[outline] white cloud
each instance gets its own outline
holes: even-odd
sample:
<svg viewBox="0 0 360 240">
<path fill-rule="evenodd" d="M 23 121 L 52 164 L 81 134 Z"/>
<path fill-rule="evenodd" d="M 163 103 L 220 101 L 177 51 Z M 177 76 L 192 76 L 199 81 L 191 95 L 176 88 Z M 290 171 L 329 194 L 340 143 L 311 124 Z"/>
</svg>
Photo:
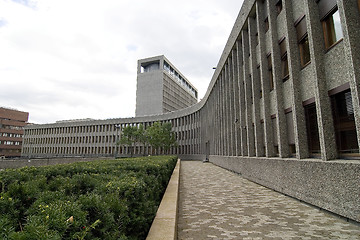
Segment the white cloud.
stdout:
<svg viewBox="0 0 360 240">
<path fill-rule="evenodd" d="M 92 118 L 99 119 L 134 116 L 135 106 L 137 60 L 143 58 L 164 54 L 198 89 L 200 98 L 204 95 L 212 76 L 212 67 L 216 66 L 243 1 L 227 0 L 223 1 L 207 0 L 160 1 L 100 0 L 0 0 L 0 70 L 1 84 L 0 105 L 30 112 L 30 122 L 43 123 L 66 119 Z"/>
</svg>

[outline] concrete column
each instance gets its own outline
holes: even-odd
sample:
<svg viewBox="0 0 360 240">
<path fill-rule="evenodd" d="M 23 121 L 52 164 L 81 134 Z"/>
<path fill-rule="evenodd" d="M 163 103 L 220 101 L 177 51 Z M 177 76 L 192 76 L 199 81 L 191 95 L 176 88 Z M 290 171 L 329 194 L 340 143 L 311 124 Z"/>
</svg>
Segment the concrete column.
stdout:
<svg viewBox="0 0 360 240">
<path fill-rule="evenodd" d="M 336 146 L 332 112 L 326 84 L 325 68 L 323 58 L 325 52 L 323 32 L 319 16 L 318 6 L 316 2 L 312 0 L 305 0 L 305 14 L 307 17 L 307 27 L 309 40 L 311 59 L 311 66 L 316 80 L 314 92 L 315 92 L 315 99 L 320 142 L 321 152 L 321 156 L 323 160 L 329 160 L 337 158 L 337 150 Z"/>
<path fill-rule="evenodd" d="M 359 94 L 360 90 L 360 44 L 359 40 L 360 18 L 359 8 L 356 1 L 338 0 L 337 3 L 339 10 L 341 21 L 344 37 L 344 47 L 346 63 L 345 66 L 349 66 L 348 69 L 350 86 L 351 90 L 354 113 L 355 120 L 357 132 L 358 145 L 360 149 L 360 98 Z"/>
<path fill-rule="evenodd" d="M 231 114 L 230 96 L 230 83 L 231 79 L 229 75 L 229 60 L 228 58 L 224 68 L 225 70 L 225 82 L 226 90 L 225 94 L 226 108 L 226 133 L 227 151 L 227 156 L 231 156 Z"/>
<path fill-rule="evenodd" d="M 271 94 L 274 94 L 275 100 L 275 109 L 277 129 L 278 129 L 277 134 L 279 152 L 279 156 L 283 158 L 289 156 L 289 147 L 287 137 L 287 133 L 286 120 L 284 111 L 283 100 L 283 90 L 282 86 L 283 82 L 281 74 L 281 58 L 280 54 L 279 41 L 282 36 L 278 36 L 277 29 L 277 12 L 276 7 L 274 3 L 268 1 L 267 5 L 269 24 L 270 38 L 271 56 L 273 72 L 274 88 Z M 286 38 L 285 41 L 289 41 Z"/>
<path fill-rule="evenodd" d="M 249 37 L 250 59 L 250 66 L 252 90 L 252 98 L 253 96 L 252 103 L 253 101 L 252 107 L 252 111 L 254 128 L 253 133 L 254 131 L 254 139 L 255 155 L 259 157 L 264 155 L 263 147 L 262 142 L 263 133 L 261 132 L 260 119 L 260 90 L 261 88 L 259 79 L 260 77 L 257 70 L 257 54 L 256 50 L 257 42 L 257 27 L 256 23 L 257 23 L 256 19 L 252 17 L 249 17 L 248 20 Z"/>
<path fill-rule="evenodd" d="M 249 157 L 255 156 L 254 134 L 253 129 L 253 121 L 252 117 L 253 113 L 252 108 L 252 97 L 251 99 L 252 86 L 249 68 L 250 70 L 249 53 L 250 55 L 249 48 L 249 35 L 247 31 L 243 29 L 242 34 L 243 59 L 243 78 L 244 84 L 245 104 L 245 108 L 246 118 L 245 116 L 247 135 L 247 152 Z"/>
<path fill-rule="evenodd" d="M 213 111 L 213 126 L 211 130 L 212 132 L 212 137 L 213 145 L 210 147 L 212 148 L 214 152 L 212 153 L 215 155 L 217 155 L 218 142 L 217 135 L 217 133 L 218 119 L 216 99 L 215 86 L 214 87 L 210 95 L 211 95 L 212 99 Z"/>
<path fill-rule="evenodd" d="M 213 146 L 209 146 L 214 149 L 214 155 L 218 155 L 219 149 L 218 151 L 219 143 L 218 134 L 219 118 L 217 100 L 217 86 L 216 84 L 213 88 L 212 93 L 211 91 L 213 109 L 214 115 L 214 120 L 212 132 L 213 132 Z"/>
<path fill-rule="evenodd" d="M 221 117 L 220 100 L 220 83 L 219 79 L 218 79 L 215 86 L 216 88 L 215 95 L 216 93 L 216 100 L 215 98 L 216 104 L 216 109 L 218 117 L 217 128 L 217 155 L 221 155 L 221 143 L 222 145 L 221 136 Z"/>
<path fill-rule="evenodd" d="M 241 155 L 240 146 L 240 135 L 239 122 L 240 118 L 239 109 L 240 108 L 239 101 L 239 89 L 238 64 L 237 47 L 238 49 L 237 43 L 235 43 L 235 47 L 232 52 L 232 56 L 233 76 L 233 90 L 234 88 L 233 95 L 233 101 L 234 105 L 233 109 L 234 113 L 234 125 L 233 123 L 234 129 L 234 141 L 233 145 L 234 145 L 235 156 L 239 156 Z"/>
<path fill-rule="evenodd" d="M 233 106 L 231 101 L 232 91 L 232 87 L 231 66 L 231 58 L 229 57 L 227 61 L 225 69 L 226 71 L 226 82 L 225 80 L 226 88 L 226 95 L 227 109 L 227 113 L 226 118 L 227 116 L 227 137 L 226 135 L 227 141 L 227 145 L 228 145 L 227 149 L 228 153 L 227 155 L 229 156 L 233 156 L 232 145 L 233 144 L 232 139 L 233 132 L 232 129 L 233 122 L 232 113 L 233 115 L 232 108 Z"/>
<path fill-rule="evenodd" d="M 304 134 L 306 131 L 306 125 L 304 113 L 304 109 L 302 103 L 301 87 L 301 83 L 299 78 L 301 67 L 297 37 L 296 30 L 294 26 L 293 14 L 292 1 L 284 1 L 283 5 L 285 17 L 285 24 L 286 28 L 285 33 L 287 51 L 289 70 L 289 81 L 291 92 L 290 94 L 293 96 L 292 108 L 294 125 L 294 134 L 296 150 L 296 155 L 298 159 L 307 158 L 309 154 L 306 134 Z"/>
<path fill-rule="evenodd" d="M 232 50 L 230 56 L 231 56 L 230 61 L 230 71 L 231 83 L 230 87 L 231 93 L 230 99 L 231 97 L 231 129 L 232 137 L 231 142 L 232 152 L 232 156 L 237 156 L 237 132 L 236 121 L 237 115 L 236 117 L 237 107 L 236 95 L 235 93 L 237 84 L 235 73 L 234 75 L 235 69 L 234 54 L 236 50 L 234 48 L 236 48 L 236 43 L 234 47 Z"/>
<path fill-rule="evenodd" d="M 259 58 L 260 66 L 260 82 L 262 90 L 262 95 L 263 107 L 261 110 L 263 113 L 264 118 L 263 118 L 265 146 L 265 153 L 266 157 L 271 157 L 275 155 L 274 150 L 273 133 L 271 123 L 270 100 L 270 89 L 267 60 L 266 43 L 266 37 L 270 34 L 269 30 L 266 34 L 265 31 L 265 24 L 264 20 L 268 17 L 266 14 L 264 7 L 268 8 L 267 7 L 267 0 L 263 3 L 262 1 L 257 1 L 257 6 L 256 10 L 257 16 L 258 34 L 259 42 L 260 60 Z M 266 6 L 263 6 L 264 3 Z"/>
<path fill-rule="evenodd" d="M 234 50 L 232 50 L 230 54 L 229 62 L 229 66 L 230 84 L 230 90 L 229 94 L 230 104 L 230 123 L 231 141 L 230 139 L 231 147 L 231 156 L 236 156 L 236 137 L 235 118 L 235 110 L 236 112 L 235 103 L 235 94 L 234 96 L 235 90 L 234 70 L 233 54 Z"/>
<path fill-rule="evenodd" d="M 247 142 L 246 123 L 245 102 L 245 92 L 244 86 L 243 59 L 243 46 L 242 39 L 241 41 L 237 41 L 237 52 L 238 62 L 237 66 L 238 70 L 238 75 L 239 97 L 239 118 L 240 144 L 241 156 L 247 156 Z"/>
<path fill-rule="evenodd" d="M 223 69 L 221 74 L 220 81 L 220 104 L 222 120 L 221 123 L 222 129 L 221 127 L 222 143 L 222 150 L 221 155 L 223 156 L 227 154 L 226 147 L 227 149 L 226 140 L 226 113 L 225 96 L 225 89 L 224 78 L 225 80 L 224 73 L 224 72 Z"/>
<path fill-rule="evenodd" d="M 229 110 L 227 98 L 228 92 L 228 86 L 227 69 L 227 65 L 225 62 L 225 64 L 222 71 L 222 81 L 223 89 L 222 93 L 223 97 L 222 99 L 223 103 L 223 111 L 224 115 L 222 115 L 224 124 L 224 143 L 225 147 L 224 151 L 224 155 L 227 156 L 229 155 L 228 142 L 228 108 Z"/>
<path fill-rule="evenodd" d="M 220 74 L 217 80 L 218 84 L 218 100 L 217 98 L 218 106 L 218 113 L 220 118 L 223 116 L 223 108 L 221 98 L 222 100 L 222 87 L 221 74 Z M 219 155 L 223 155 L 223 122 L 221 118 L 219 122 Z"/>
</svg>

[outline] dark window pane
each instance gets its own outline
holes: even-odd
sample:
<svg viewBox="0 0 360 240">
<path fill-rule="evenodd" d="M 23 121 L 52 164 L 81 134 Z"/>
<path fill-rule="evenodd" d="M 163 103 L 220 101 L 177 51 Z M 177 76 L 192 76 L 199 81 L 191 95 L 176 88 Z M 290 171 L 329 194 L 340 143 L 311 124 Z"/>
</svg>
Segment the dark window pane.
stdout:
<svg viewBox="0 0 360 240">
<path fill-rule="evenodd" d="M 319 0 L 318 3 L 320 19 L 322 19 L 324 18 L 331 12 L 336 8 L 337 4 L 336 0 Z"/>
<path fill-rule="evenodd" d="M 288 75 L 289 75 L 289 71 L 288 64 L 287 54 L 285 53 L 286 54 L 282 57 L 281 61 L 282 77 L 283 79 L 287 79 Z"/>
<path fill-rule="evenodd" d="M 306 35 L 299 43 L 300 57 L 301 61 L 301 65 L 304 66 L 309 62 L 310 62 L 310 54 L 309 45 L 308 36 Z"/>
<path fill-rule="evenodd" d="M 282 57 L 286 52 L 286 41 L 284 37 L 280 42 L 279 44 L 280 46 L 280 51 Z"/>
<path fill-rule="evenodd" d="M 268 17 L 267 17 L 264 22 L 265 22 L 265 31 L 266 33 L 269 29 L 269 24 Z"/>
<path fill-rule="evenodd" d="M 316 107 L 315 102 L 304 107 L 305 111 L 306 124 L 307 130 L 307 135 L 309 151 L 311 153 L 320 153 L 320 144 L 318 126 L 317 120 Z"/>
<path fill-rule="evenodd" d="M 279 13 L 280 15 L 280 13 L 282 10 L 282 0 L 279 0 L 276 5 L 278 15 Z"/>
<path fill-rule="evenodd" d="M 270 91 L 274 89 L 273 75 L 272 68 L 272 64 L 271 55 L 270 53 L 267 57 L 268 64 L 268 68 L 269 80 Z"/>
<path fill-rule="evenodd" d="M 301 20 L 297 20 L 297 22 L 295 24 L 296 29 L 297 33 L 297 40 L 300 42 L 302 39 L 307 33 L 306 17 L 304 16 L 299 19 Z"/>
<path fill-rule="evenodd" d="M 358 153 L 358 145 L 356 127 L 354 119 L 354 113 L 351 94 L 350 89 L 331 96 L 331 100 L 333 113 L 335 133 L 336 137 L 337 148 L 340 153 L 354 153 L 354 152 Z"/>
</svg>

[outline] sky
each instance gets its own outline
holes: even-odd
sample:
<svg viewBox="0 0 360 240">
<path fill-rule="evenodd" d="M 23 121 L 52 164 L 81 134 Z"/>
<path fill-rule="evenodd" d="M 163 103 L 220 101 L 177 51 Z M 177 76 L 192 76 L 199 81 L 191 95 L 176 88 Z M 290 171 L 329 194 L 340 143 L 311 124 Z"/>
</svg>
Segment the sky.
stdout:
<svg viewBox="0 0 360 240">
<path fill-rule="evenodd" d="M 198 89 L 199 100 L 203 97 L 219 60 L 242 4 L 243 0 L 176 0 L 159 0 L 153 1 L 139 0 L 0 0 L 0 107 L 12 108 L 29 113 L 29 122 L 38 124 L 51 123 L 61 120 L 92 118 L 97 119 L 135 117 L 137 60 L 154 56 L 163 55 Z"/>
</svg>

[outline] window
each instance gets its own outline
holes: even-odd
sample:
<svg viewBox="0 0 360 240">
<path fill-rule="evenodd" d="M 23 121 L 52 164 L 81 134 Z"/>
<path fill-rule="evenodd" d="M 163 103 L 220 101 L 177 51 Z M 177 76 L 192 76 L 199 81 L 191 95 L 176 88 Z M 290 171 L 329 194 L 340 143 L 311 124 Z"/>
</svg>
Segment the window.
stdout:
<svg viewBox="0 0 360 240">
<path fill-rule="evenodd" d="M 276 4 L 277 13 L 278 13 L 279 15 L 282 10 L 282 0 L 279 0 Z"/>
<path fill-rule="evenodd" d="M 286 47 L 286 43 L 285 38 L 282 38 L 279 42 L 280 47 L 281 59 L 281 74 L 283 81 L 286 81 L 288 79 L 289 75 L 288 63 Z"/>
<path fill-rule="evenodd" d="M 322 23 L 325 45 L 326 49 L 329 49 L 331 47 L 341 39 L 342 39 L 343 35 L 340 18 L 339 12 L 336 4 L 336 0 L 320 0 L 318 2 L 320 18 Z"/>
<path fill-rule="evenodd" d="M 260 65 L 258 65 L 256 70 L 257 72 L 258 80 L 258 84 L 260 87 L 260 91 L 259 89 L 260 95 L 260 100 L 262 98 L 262 94 L 263 94 L 261 82 L 260 69 Z"/>
<path fill-rule="evenodd" d="M 269 23 L 268 18 L 267 16 L 264 22 L 265 24 L 265 31 L 266 33 L 269 29 Z"/>
<path fill-rule="evenodd" d="M 358 143 L 357 136 L 356 127 L 354 117 L 354 111 L 352 102 L 352 98 L 350 89 L 335 94 L 330 97 L 331 101 L 334 123 L 335 133 L 337 148 L 340 154 L 343 153 L 359 153 Z"/>
<path fill-rule="evenodd" d="M 290 152 L 293 156 L 296 152 L 295 143 L 294 130 L 293 117 L 293 113 L 291 109 L 287 111 L 286 110 L 285 117 L 286 115 L 287 131 L 288 141 Z"/>
<path fill-rule="evenodd" d="M 305 116 L 307 133 L 307 137 L 308 143 L 309 153 L 314 154 L 320 153 L 320 146 L 319 133 L 317 119 L 316 106 L 314 101 L 313 103 L 309 104 L 304 107 L 305 112 Z"/>
<path fill-rule="evenodd" d="M 261 142 L 263 149 L 264 153 L 266 153 L 266 149 L 265 136 L 264 125 L 264 121 L 262 118 L 260 122 L 261 123 L 260 126 L 260 131 L 262 134 L 261 133 L 262 138 L 262 142 Z"/>
<path fill-rule="evenodd" d="M 300 55 L 301 66 L 303 67 L 307 65 L 310 61 L 310 54 L 308 37 L 307 30 L 305 15 L 298 20 L 295 23 L 295 25 L 297 33 L 297 37 Z"/>
<path fill-rule="evenodd" d="M 277 125 L 276 116 L 275 114 L 271 116 L 271 121 L 273 132 L 274 149 L 275 153 L 278 157 L 279 154 L 278 141 L 278 135 L 277 137 L 278 132 Z"/>
<path fill-rule="evenodd" d="M 271 54 L 268 54 L 267 58 L 268 66 L 269 83 L 270 85 L 270 91 L 274 89 L 273 73 L 272 69 L 272 65 Z"/>
<path fill-rule="evenodd" d="M 252 82 L 252 76 L 250 73 L 249 78 L 249 83 L 248 83 L 250 86 L 250 94 L 249 92 L 250 96 L 250 103 L 253 104 L 253 89 L 252 85 L 253 87 Z"/>
</svg>

